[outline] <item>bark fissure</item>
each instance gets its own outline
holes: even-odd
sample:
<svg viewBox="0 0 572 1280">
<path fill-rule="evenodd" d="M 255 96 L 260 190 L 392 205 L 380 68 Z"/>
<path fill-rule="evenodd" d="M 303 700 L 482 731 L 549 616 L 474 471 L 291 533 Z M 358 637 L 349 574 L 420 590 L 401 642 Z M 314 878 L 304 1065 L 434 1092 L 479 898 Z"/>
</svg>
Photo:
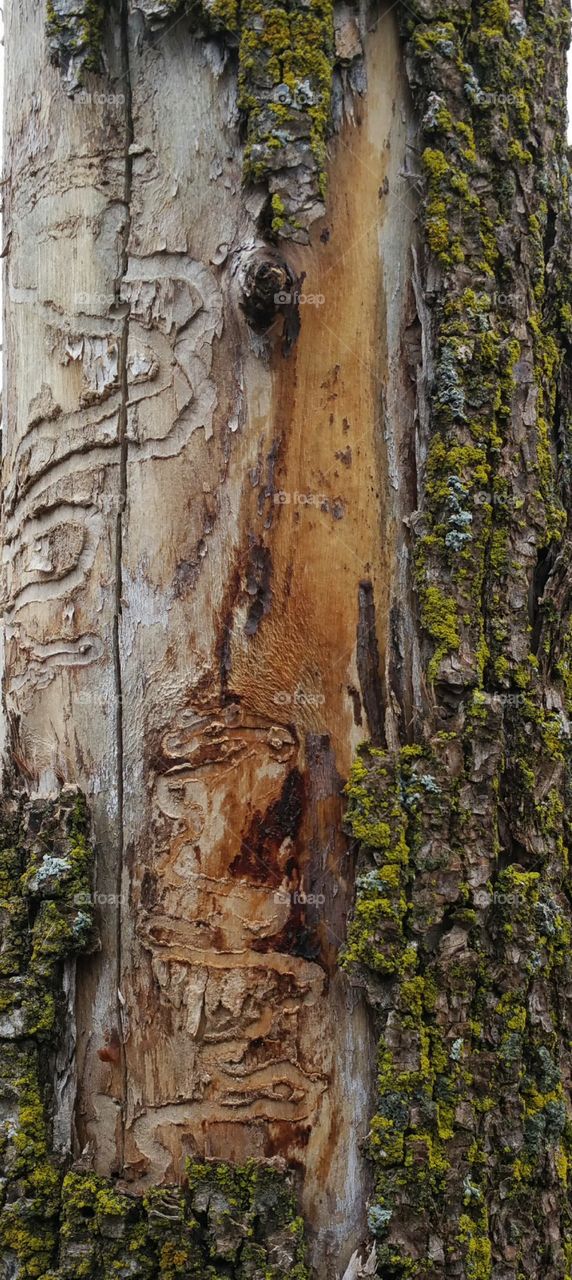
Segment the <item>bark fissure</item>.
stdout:
<svg viewBox="0 0 572 1280">
<path fill-rule="evenodd" d="M 120 1042 L 122 1085 L 119 1167 L 123 1170 L 125 1147 L 125 1115 L 128 1076 L 125 1049 L 125 1028 L 121 989 L 123 966 L 123 924 L 122 915 L 125 837 L 124 810 L 124 718 L 122 660 L 120 634 L 123 603 L 123 524 L 127 507 L 128 412 L 129 394 L 128 362 L 130 321 L 130 305 L 127 301 L 121 333 L 119 353 L 119 372 L 120 402 L 118 420 L 119 463 L 118 510 L 116 514 L 115 555 L 115 602 L 113 624 L 113 652 L 116 704 L 116 733 L 118 800 L 118 835 L 116 883 L 117 905 L 116 935 L 117 1013 L 118 1025 L 122 1030 Z M 129 15 L 128 0 L 121 0 L 121 81 L 125 95 L 125 113 L 124 198 L 125 220 L 123 234 L 121 273 L 116 287 L 117 297 L 121 298 L 121 286 L 127 275 L 129 259 L 129 241 L 131 225 L 132 173 L 131 147 L 133 142 L 133 127 L 129 39 Z"/>
</svg>

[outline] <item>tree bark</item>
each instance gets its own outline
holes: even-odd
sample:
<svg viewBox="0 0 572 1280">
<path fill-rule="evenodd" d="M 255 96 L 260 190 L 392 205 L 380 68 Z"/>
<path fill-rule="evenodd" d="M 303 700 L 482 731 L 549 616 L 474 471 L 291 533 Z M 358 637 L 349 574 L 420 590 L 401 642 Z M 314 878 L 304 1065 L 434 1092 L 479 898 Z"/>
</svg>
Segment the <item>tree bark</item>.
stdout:
<svg viewBox="0 0 572 1280">
<path fill-rule="evenodd" d="M 566 10 L 559 0 L 510 9 L 504 0 L 390 8 L 206 0 L 194 10 L 145 0 L 132 8 L 12 2 L 8 15 L 5 304 L 7 348 L 3 491 L 5 794 L 3 817 L 2 1046 L 7 1132 L 0 1231 L 5 1278 L 138 1277 L 416 1277 L 510 1280 L 570 1277 L 568 1158 L 570 1152 L 568 786 L 570 745 L 569 508 L 570 216 L 565 131 Z"/>
</svg>

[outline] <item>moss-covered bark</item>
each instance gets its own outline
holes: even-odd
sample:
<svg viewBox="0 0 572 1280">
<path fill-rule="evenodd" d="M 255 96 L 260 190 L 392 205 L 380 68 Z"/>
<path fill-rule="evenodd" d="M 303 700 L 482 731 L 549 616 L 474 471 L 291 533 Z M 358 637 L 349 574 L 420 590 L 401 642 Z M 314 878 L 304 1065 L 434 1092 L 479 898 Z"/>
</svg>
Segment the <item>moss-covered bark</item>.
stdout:
<svg viewBox="0 0 572 1280">
<path fill-rule="evenodd" d="M 96 945 L 91 908 L 92 853 L 89 848 L 85 804 L 81 795 L 68 787 L 56 804 L 3 797 L 0 813 L 0 957 L 1 988 L 0 1043 L 0 1093 L 2 1104 L 0 1131 L 1 1189 L 0 1238 L 6 1275 L 19 1275 L 24 1280 L 46 1274 L 59 1248 L 58 1220 L 62 1162 L 66 1152 L 55 1150 L 54 1115 L 54 1079 L 58 1073 L 58 1050 L 72 1039 L 73 1009 L 67 1004 L 74 987 L 69 980 L 77 956 Z"/>
<path fill-rule="evenodd" d="M 109 1277 L 149 1280 L 215 1280 L 224 1277 L 234 1280 L 307 1280 L 309 1274 L 304 1261 L 303 1223 L 297 1216 L 288 1182 L 280 1172 L 254 1163 L 238 1169 L 221 1163 L 189 1164 L 184 1188 L 153 1188 L 143 1198 L 125 1195 L 107 1180 L 88 1174 L 70 1172 L 64 1179 L 60 1203 L 58 1264 L 49 1280 L 100 1280 Z"/>
<path fill-rule="evenodd" d="M 418 406 L 427 460 L 420 482 L 414 556 L 427 695 L 400 753 L 364 750 L 349 786 L 349 824 L 362 849 L 356 906 L 343 962 L 365 983 L 379 1023 L 378 1110 L 371 1127 L 370 1153 L 377 1170 L 377 1196 L 368 1213 L 381 1275 L 508 1280 L 572 1274 L 571 1213 L 568 1168 L 572 1139 L 570 1073 L 570 912 L 569 847 L 570 688 L 568 671 L 569 429 L 566 365 L 570 355 L 569 247 L 570 243 L 569 170 L 565 144 L 565 58 L 570 17 L 566 5 L 531 2 L 518 14 L 500 0 L 446 7 L 429 2 L 403 12 L 408 71 L 421 123 L 419 150 L 424 173 L 425 256 L 423 269 L 432 369 L 424 369 L 430 411 Z"/>
<path fill-rule="evenodd" d="M 47 0 L 46 15 L 46 33 L 52 59 L 61 66 L 70 92 L 74 92 L 83 81 L 87 72 L 97 72 L 102 70 L 102 47 L 108 6 L 105 0 L 79 0 L 71 5 L 64 0 Z"/>
</svg>

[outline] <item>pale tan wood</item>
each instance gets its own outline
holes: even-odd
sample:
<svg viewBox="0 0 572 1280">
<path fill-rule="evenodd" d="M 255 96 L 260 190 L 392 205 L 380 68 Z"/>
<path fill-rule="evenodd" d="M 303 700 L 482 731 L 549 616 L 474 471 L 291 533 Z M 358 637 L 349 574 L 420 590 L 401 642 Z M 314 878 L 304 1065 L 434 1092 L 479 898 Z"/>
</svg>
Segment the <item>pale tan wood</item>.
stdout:
<svg viewBox="0 0 572 1280">
<path fill-rule="evenodd" d="M 6 608 L 5 696 L 8 725 L 31 791 L 46 794 L 63 778 L 78 781 L 91 797 L 97 842 L 102 950 L 79 974 L 77 1143 L 101 1173 L 121 1172 L 133 1190 L 181 1177 L 186 1155 L 281 1157 L 301 1171 L 300 1191 L 319 1274 L 341 1273 L 363 1237 L 368 1174 L 360 1153 L 370 1115 L 375 1041 L 362 1003 L 335 965 L 353 892 L 352 868 L 342 827 L 342 788 L 358 741 L 394 726 L 371 722 L 373 670 L 385 664 L 390 601 L 403 578 L 403 495 L 396 486 L 413 425 L 412 390 L 401 341 L 414 312 L 411 290 L 414 201 L 407 181 L 409 110 L 394 17 L 378 20 L 366 41 L 368 89 L 332 142 L 327 213 L 304 246 L 284 250 L 302 283 L 301 336 L 286 360 L 277 334 L 261 340 L 250 332 L 240 306 L 245 267 L 263 247 L 255 228 L 259 199 L 242 190 L 234 67 L 221 61 L 220 46 L 193 37 L 186 22 L 148 42 L 135 13 L 128 32 L 129 68 L 122 64 L 117 34 L 109 41 L 110 76 L 90 79 L 87 102 L 67 99 L 57 71 L 47 65 L 40 7 L 13 4 L 8 41 L 27 56 L 11 59 L 8 92 L 9 251 L 6 304 L 8 346 L 3 543 Z M 288 896 L 300 891 L 318 899 L 301 906 Z"/>
</svg>

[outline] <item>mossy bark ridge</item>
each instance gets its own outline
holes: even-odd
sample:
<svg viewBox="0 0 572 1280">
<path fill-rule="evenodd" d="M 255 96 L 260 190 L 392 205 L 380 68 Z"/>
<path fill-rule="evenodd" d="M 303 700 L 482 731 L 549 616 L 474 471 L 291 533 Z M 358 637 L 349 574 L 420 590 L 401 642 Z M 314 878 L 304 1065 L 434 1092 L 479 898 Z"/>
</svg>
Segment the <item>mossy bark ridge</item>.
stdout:
<svg viewBox="0 0 572 1280">
<path fill-rule="evenodd" d="M 569 1058 L 570 1030 L 569 767 L 570 763 L 569 594 L 569 313 L 570 199 L 565 134 L 565 62 L 570 18 L 566 5 L 529 3 L 521 13 L 496 2 L 448 7 L 428 3 L 402 13 L 408 71 L 421 125 L 419 135 L 424 181 L 425 252 L 422 279 L 428 314 L 426 386 L 430 400 L 418 407 L 427 451 L 414 536 L 415 570 L 425 656 L 426 700 L 418 709 L 410 740 L 396 753 L 364 748 L 348 786 L 350 828 L 360 845 L 362 862 L 344 962 L 365 984 L 379 1021 L 378 1108 L 370 1133 L 370 1154 L 377 1168 L 377 1196 L 368 1213 L 381 1275 L 511 1280 L 571 1276 L 569 1159 L 572 1136 Z"/>
</svg>

